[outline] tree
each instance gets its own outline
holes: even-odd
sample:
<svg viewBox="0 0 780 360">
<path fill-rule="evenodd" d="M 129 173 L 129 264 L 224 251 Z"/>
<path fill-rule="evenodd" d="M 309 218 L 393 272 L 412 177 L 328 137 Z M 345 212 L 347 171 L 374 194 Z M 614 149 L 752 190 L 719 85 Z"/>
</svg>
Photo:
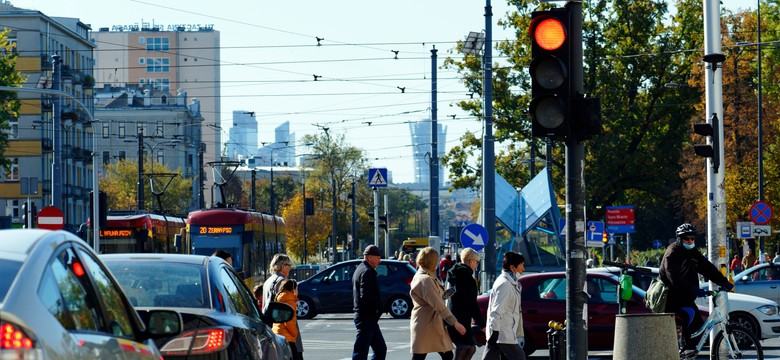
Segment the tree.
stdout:
<svg viewBox="0 0 780 360">
<path fill-rule="evenodd" d="M 583 3 L 584 80 L 586 93 L 601 98 L 602 107 L 603 135 L 586 143 L 585 181 L 588 218 L 595 219 L 603 218 L 606 205 L 637 205 L 637 244 L 649 243 L 669 231 L 667 224 L 677 222 L 680 213 L 679 192 L 682 182 L 680 177 L 682 145 L 689 141 L 690 121 L 695 111 L 695 99 L 699 99 L 701 91 L 691 87 L 683 87 L 672 91 L 664 85 L 673 82 L 684 82 L 700 55 L 679 49 L 697 49 L 701 47 L 701 4 L 686 0 L 677 1 L 677 14 L 668 22 L 666 2 L 646 0 L 598 1 Z M 538 159 L 531 151 L 531 144 L 540 142 L 530 137 L 530 120 L 527 115 L 530 91 L 527 67 L 530 61 L 530 42 L 527 31 L 532 11 L 553 6 L 524 0 L 511 1 L 518 9 L 499 21 L 501 25 L 517 29 L 515 39 L 500 42 L 496 47 L 507 64 L 495 66 L 494 99 L 496 140 L 508 146 L 496 156 L 496 171 L 516 187 L 522 187 L 530 178 L 527 160 L 531 157 L 534 162 Z M 470 157 L 480 153 L 481 141 L 468 134 L 462 140 L 462 145 L 448 153 L 445 162 L 454 176 L 451 180 L 458 187 L 477 186 L 480 166 L 472 166 Z M 482 93 L 479 58 L 468 55 L 461 61 L 446 59 L 445 66 L 459 70 L 467 87 L 476 93 Z M 554 185 L 559 199 L 563 199 L 563 145 L 554 143 L 550 150 Z M 476 117 L 480 116 L 483 104 L 476 96 L 474 100 L 461 102 L 459 106 Z"/>
<path fill-rule="evenodd" d="M 105 166 L 104 176 L 99 181 L 99 188 L 107 194 L 108 202 L 107 206 L 109 210 L 128 210 L 137 208 L 137 194 L 138 166 L 137 162 L 130 160 L 123 160 Z M 182 178 L 180 169 L 169 185 L 161 196 L 163 212 L 184 217 L 189 212 L 190 200 L 192 196 L 192 180 Z M 144 206 L 147 210 L 160 208 L 152 192 L 148 176 L 146 175 L 144 185 Z M 159 163 L 151 164 L 145 161 L 144 173 L 174 173 L 164 165 Z M 169 178 L 155 178 L 155 190 L 161 193 Z"/>
<path fill-rule="evenodd" d="M 8 40 L 8 33 L 12 30 L 6 29 L 0 32 L 0 86 L 19 87 L 24 83 L 25 78 L 20 72 L 16 71 L 16 62 L 18 54 L 15 50 L 15 43 Z M 21 103 L 16 92 L 0 91 L 0 131 L 0 154 L 4 154 L 8 146 L 8 137 L 11 121 L 17 121 L 20 115 Z M 0 164 L 6 171 L 10 171 L 10 160 L 5 157 L 0 155 Z"/>
<path fill-rule="evenodd" d="M 285 221 L 285 232 L 287 244 L 287 252 L 300 259 L 303 255 L 303 208 L 302 193 L 298 193 L 288 200 L 282 208 L 281 214 Z M 306 250 L 307 258 L 317 255 L 319 251 L 327 246 L 326 240 L 327 240 L 331 230 L 331 223 L 329 214 L 322 212 L 315 212 L 314 215 L 307 216 L 306 221 L 306 235 L 307 240 L 306 245 Z"/>
</svg>

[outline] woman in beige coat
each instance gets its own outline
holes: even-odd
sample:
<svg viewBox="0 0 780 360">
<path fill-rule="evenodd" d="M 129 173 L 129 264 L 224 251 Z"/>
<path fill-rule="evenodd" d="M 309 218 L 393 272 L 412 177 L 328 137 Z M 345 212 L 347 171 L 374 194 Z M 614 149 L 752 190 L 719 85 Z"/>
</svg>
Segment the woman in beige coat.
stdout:
<svg viewBox="0 0 780 360">
<path fill-rule="evenodd" d="M 436 266 L 438 265 L 439 255 L 437 251 L 431 247 L 426 247 L 420 251 L 417 257 L 418 270 L 412 281 L 410 293 L 413 303 L 410 325 L 411 331 L 411 351 L 413 355 L 412 360 L 418 360 L 425 359 L 427 353 L 436 352 L 445 360 L 452 360 L 454 346 L 445 327 L 445 322 L 455 328 L 461 335 L 465 333 L 465 328 L 448 309 L 443 298 L 444 290 L 443 285 L 436 276 Z"/>
</svg>

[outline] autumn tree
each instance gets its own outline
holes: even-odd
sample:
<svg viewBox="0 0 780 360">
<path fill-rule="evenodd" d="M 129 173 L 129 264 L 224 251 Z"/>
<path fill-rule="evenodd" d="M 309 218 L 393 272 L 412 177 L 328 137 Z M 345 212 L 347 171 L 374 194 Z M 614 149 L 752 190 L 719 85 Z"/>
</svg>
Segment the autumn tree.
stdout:
<svg viewBox="0 0 780 360">
<path fill-rule="evenodd" d="M 154 173 L 159 174 L 163 173 L 178 174 L 173 177 L 157 178 L 145 176 L 144 187 L 144 209 L 159 211 L 184 217 L 190 210 L 190 204 L 193 196 L 191 179 L 183 179 L 180 170 L 173 172 L 163 164 L 145 162 L 144 173 L 149 174 Z M 99 187 L 101 191 L 106 192 L 108 202 L 107 206 L 109 210 L 133 210 L 137 208 L 138 163 L 132 160 L 122 160 L 115 163 L 107 164 L 104 168 L 104 174 L 99 180 Z M 150 181 L 155 181 L 155 192 L 160 193 L 161 207 L 158 203 L 152 190 Z M 169 179 L 171 184 L 165 187 Z"/>
</svg>

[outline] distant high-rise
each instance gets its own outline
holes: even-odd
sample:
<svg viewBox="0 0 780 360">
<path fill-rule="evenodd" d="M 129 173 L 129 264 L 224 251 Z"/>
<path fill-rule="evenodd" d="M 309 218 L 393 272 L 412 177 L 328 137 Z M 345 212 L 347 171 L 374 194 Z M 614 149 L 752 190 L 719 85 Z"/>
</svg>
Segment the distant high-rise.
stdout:
<svg viewBox="0 0 780 360">
<path fill-rule="evenodd" d="M 412 142 L 414 169 L 414 183 L 419 184 L 429 184 L 430 176 L 430 166 L 431 146 L 432 132 L 430 119 L 426 120 L 410 123 L 410 130 Z M 437 151 L 440 158 L 446 152 L 446 127 L 439 123 L 437 124 L 438 130 L 438 138 Z M 443 187 L 445 182 L 444 168 L 440 163 L 439 170 L 439 187 Z"/>
<path fill-rule="evenodd" d="M 274 141 L 266 146 L 264 142 L 262 147 L 258 148 L 257 157 L 251 161 L 256 166 L 295 166 L 296 151 L 295 134 L 290 132 L 290 126 L 289 121 L 285 121 L 274 129 Z"/>
<path fill-rule="evenodd" d="M 230 159 L 246 159 L 257 155 L 258 141 L 258 124 L 253 112 L 237 110 L 233 112 L 233 125 L 229 130 L 229 137 L 226 142 L 227 152 L 226 156 Z"/>
</svg>

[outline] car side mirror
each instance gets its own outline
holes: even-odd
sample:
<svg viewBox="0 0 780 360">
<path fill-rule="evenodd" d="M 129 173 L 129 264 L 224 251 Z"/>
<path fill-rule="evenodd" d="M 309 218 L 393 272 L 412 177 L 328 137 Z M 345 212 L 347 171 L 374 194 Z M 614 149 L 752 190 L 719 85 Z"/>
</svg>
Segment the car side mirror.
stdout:
<svg viewBox="0 0 780 360">
<path fill-rule="evenodd" d="M 329 284 L 330 282 L 330 278 L 328 277 L 324 277 L 323 280 L 324 283 Z"/>
<path fill-rule="evenodd" d="M 264 320 L 271 323 L 281 323 L 286 322 L 291 320 L 295 314 L 295 310 L 290 306 L 284 303 L 280 302 L 270 302 L 263 316 Z"/>
<path fill-rule="evenodd" d="M 144 311 L 137 311 L 144 323 L 148 332 L 152 338 L 162 338 L 181 333 L 183 331 L 181 314 L 179 312 L 168 310 L 146 310 Z"/>
</svg>

